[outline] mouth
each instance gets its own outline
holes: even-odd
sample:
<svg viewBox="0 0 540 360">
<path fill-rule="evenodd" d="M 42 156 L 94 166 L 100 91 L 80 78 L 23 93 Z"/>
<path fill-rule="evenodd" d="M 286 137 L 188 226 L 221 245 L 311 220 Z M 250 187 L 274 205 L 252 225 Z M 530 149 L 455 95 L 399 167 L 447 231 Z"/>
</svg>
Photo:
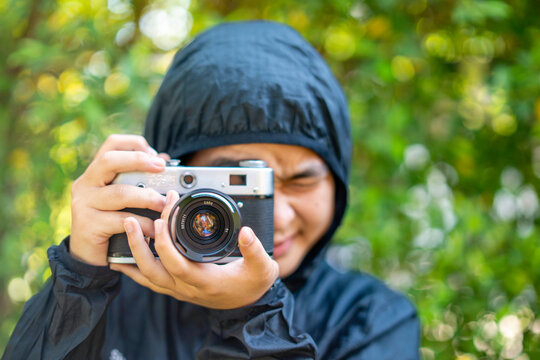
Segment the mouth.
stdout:
<svg viewBox="0 0 540 360">
<path fill-rule="evenodd" d="M 294 235 L 290 235 L 275 242 L 274 247 L 273 256 L 274 258 L 278 258 L 284 255 L 289 250 L 292 245 L 294 241 L 295 236 Z"/>
</svg>

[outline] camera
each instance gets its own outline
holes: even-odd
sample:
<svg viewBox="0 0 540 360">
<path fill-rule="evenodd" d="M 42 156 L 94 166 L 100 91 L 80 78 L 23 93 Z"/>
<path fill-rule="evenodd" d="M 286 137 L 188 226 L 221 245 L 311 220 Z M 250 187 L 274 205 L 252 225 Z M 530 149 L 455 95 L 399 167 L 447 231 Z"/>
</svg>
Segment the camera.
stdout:
<svg viewBox="0 0 540 360">
<path fill-rule="evenodd" d="M 164 195 L 170 190 L 176 190 L 181 197 L 172 208 L 168 221 L 168 225 L 172 240 L 177 250 L 189 259 L 198 262 L 228 263 L 242 256 L 238 248 L 238 234 L 241 226 L 250 226 L 270 256 L 273 252 L 273 171 L 263 160 L 240 160 L 237 167 L 197 167 L 181 166 L 179 160 L 172 160 L 167 162 L 165 170 L 160 173 L 130 172 L 118 174 L 112 184 L 128 184 L 144 188 L 151 188 Z M 108 259 L 109 263 L 135 263 L 128 242 L 126 233 L 114 234 L 109 240 Z M 156 220 L 162 215 L 158 212 L 147 209 L 126 208 L 122 210 Z M 154 247 L 154 239 L 149 239 L 149 246 L 155 257 L 159 257 Z"/>
</svg>

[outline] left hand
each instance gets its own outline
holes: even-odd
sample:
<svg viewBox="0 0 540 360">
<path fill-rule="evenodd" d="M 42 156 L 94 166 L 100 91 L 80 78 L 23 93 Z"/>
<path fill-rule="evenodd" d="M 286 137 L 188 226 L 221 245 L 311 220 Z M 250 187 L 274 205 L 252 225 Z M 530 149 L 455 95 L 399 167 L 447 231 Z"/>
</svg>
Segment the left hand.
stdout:
<svg viewBox="0 0 540 360">
<path fill-rule="evenodd" d="M 180 196 L 174 191 L 168 191 L 167 200 L 161 219 L 155 220 L 155 247 L 160 259 L 155 258 L 151 252 L 145 240 L 140 224 L 135 218 L 131 217 L 124 220 L 124 225 L 132 253 L 137 265 L 117 264 L 110 264 L 110 268 L 121 272 L 140 284 L 156 292 L 172 296 L 179 300 L 189 302 L 209 308 L 220 309 L 230 309 L 245 306 L 255 302 L 270 288 L 277 278 L 279 273 L 279 266 L 266 252 L 262 244 L 249 227 L 243 227 L 239 233 L 238 245 L 243 257 L 225 265 L 219 265 L 211 263 L 200 263 L 189 260 L 180 253 L 173 244 L 168 228 L 168 219 L 171 209 Z"/>
</svg>

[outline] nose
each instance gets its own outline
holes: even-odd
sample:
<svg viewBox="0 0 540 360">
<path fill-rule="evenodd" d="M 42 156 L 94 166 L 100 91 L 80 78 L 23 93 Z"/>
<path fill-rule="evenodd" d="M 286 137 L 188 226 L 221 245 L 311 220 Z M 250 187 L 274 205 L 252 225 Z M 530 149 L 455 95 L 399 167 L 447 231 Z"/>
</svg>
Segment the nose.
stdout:
<svg viewBox="0 0 540 360">
<path fill-rule="evenodd" d="M 289 229 L 293 222 L 295 217 L 295 212 L 292 203 L 291 199 L 285 194 L 277 189 L 275 189 L 274 196 L 274 228 L 275 238 L 281 235 L 285 235 L 293 229 Z"/>
</svg>

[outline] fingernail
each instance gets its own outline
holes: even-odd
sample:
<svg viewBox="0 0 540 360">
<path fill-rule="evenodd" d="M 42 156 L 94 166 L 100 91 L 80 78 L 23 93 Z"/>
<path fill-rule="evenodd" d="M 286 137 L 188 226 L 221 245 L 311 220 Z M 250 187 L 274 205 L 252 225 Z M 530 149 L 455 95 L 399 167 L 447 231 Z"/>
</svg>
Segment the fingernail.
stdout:
<svg viewBox="0 0 540 360">
<path fill-rule="evenodd" d="M 165 160 L 159 157 L 152 157 L 151 160 L 152 165 L 156 166 L 157 167 L 165 167 Z"/>
<path fill-rule="evenodd" d="M 152 156 L 157 156 L 158 154 L 158 152 L 154 149 L 151 147 L 149 147 L 149 150 Z"/>
<path fill-rule="evenodd" d="M 133 225 L 127 220 L 124 221 L 124 226 L 125 230 L 127 233 L 131 233 L 133 230 Z"/>
<path fill-rule="evenodd" d="M 246 236 L 243 236 L 239 238 L 239 241 L 242 246 L 249 246 L 253 241 L 254 235 L 252 230 L 247 228 L 244 228 L 247 230 L 243 230 Z"/>
</svg>

